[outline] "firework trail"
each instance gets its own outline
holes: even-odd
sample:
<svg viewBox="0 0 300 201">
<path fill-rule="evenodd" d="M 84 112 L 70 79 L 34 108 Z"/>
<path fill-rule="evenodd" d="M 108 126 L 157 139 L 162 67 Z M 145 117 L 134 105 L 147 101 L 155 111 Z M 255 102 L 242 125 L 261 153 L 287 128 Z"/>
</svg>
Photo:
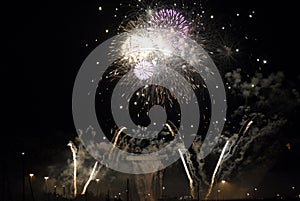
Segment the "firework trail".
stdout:
<svg viewBox="0 0 300 201">
<path fill-rule="evenodd" d="M 212 177 L 208 192 L 206 195 L 205 199 L 208 200 L 206 199 L 210 196 L 213 185 L 214 185 L 215 177 L 219 168 L 222 163 L 222 160 L 226 150 L 229 143 L 229 141 L 226 141 L 226 143 L 222 151 L 216 166 L 214 171 Z"/>
<path fill-rule="evenodd" d="M 117 143 L 119 137 L 122 132 L 122 131 L 126 129 L 126 127 L 122 127 L 117 133 L 113 144 L 114 146 L 115 147 Z"/>
<path fill-rule="evenodd" d="M 181 150 L 179 148 L 178 151 L 179 153 L 183 164 L 188 178 L 189 179 L 189 183 L 191 191 L 191 194 L 193 197 L 194 193 L 193 181 L 188 169 L 186 162 L 185 162 L 183 154 Z"/>
<path fill-rule="evenodd" d="M 70 140 L 67 146 L 70 146 L 71 152 L 72 150 L 73 160 L 74 166 L 73 175 L 74 179 L 73 177 L 74 194 L 74 197 L 76 197 L 77 193 L 77 181 L 76 177 L 77 173 L 77 161 L 76 157 L 77 149 L 73 142 L 71 141 Z"/>
<path fill-rule="evenodd" d="M 250 127 L 254 122 L 253 120 L 256 118 L 256 114 L 255 116 L 245 122 L 238 133 L 238 136 L 236 140 L 232 140 L 232 142 L 228 150 L 229 150 L 226 155 L 225 153 L 224 157 L 224 161 L 228 160 L 229 157 L 233 155 L 234 151 L 235 152 L 240 140 L 248 131 Z"/>
<path fill-rule="evenodd" d="M 250 127 L 253 123 L 253 121 L 256 117 L 256 115 L 255 115 L 251 118 L 249 119 L 251 120 L 247 120 L 241 128 L 238 135 L 239 135 L 238 139 L 237 140 L 238 142 L 240 138 L 245 135 Z M 246 125 L 246 127 L 243 126 Z M 243 130 L 244 128 L 244 132 Z M 241 134 L 242 132 L 242 136 Z"/>
<path fill-rule="evenodd" d="M 245 131 L 244 130 L 243 135 L 245 135 L 245 134 L 248 130 L 253 122 L 252 119 L 247 125 Z"/>
<path fill-rule="evenodd" d="M 173 130 L 169 124 L 167 123 L 165 124 L 168 129 L 170 130 L 172 137 L 176 136 L 175 135 L 175 134 Z"/>
<path fill-rule="evenodd" d="M 84 186 L 83 190 L 81 194 L 82 195 L 84 195 L 89 184 L 93 178 L 96 170 L 97 164 L 98 166 L 98 161 L 96 161 L 93 168 L 88 180 Z"/>
<path fill-rule="evenodd" d="M 122 131 L 126 129 L 126 127 L 122 127 L 116 134 L 114 138 L 111 140 L 114 141 L 113 144 L 112 148 L 111 148 L 109 153 L 108 156 L 109 157 L 110 157 L 113 151 L 116 146 L 116 145 L 121 133 L 122 133 Z"/>
</svg>

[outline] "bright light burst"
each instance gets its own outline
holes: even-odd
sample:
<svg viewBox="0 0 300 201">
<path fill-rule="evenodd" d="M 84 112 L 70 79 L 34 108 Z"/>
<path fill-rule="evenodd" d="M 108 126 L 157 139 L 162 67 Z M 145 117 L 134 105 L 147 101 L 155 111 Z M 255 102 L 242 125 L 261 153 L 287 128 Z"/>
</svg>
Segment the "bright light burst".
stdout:
<svg viewBox="0 0 300 201">
<path fill-rule="evenodd" d="M 150 18 L 150 24 L 154 27 L 165 29 L 169 29 L 183 34 L 184 35 L 188 35 L 189 29 L 189 23 L 181 13 L 176 11 L 177 10 L 169 9 L 162 9 L 157 11 L 156 11 L 153 15 L 151 11 L 151 15 L 152 14 Z"/>
<path fill-rule="evenodd" d="M 153 65 L 149 62 L 145 61 L 141 61 L 139 62 L 135 65 L 134 72 L 137 77 L 142 80 L 146 80 L 150 78 L 153 74 L 154 69 Z"/>
</svg>

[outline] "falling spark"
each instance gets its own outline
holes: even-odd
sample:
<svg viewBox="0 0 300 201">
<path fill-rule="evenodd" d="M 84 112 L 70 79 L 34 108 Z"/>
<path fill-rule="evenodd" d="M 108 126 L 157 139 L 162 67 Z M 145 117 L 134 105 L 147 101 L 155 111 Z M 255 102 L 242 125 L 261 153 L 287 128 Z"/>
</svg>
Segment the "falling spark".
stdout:
<svg viewBox="0 0 300 201">
<path fill-rule="evenodd" d="M 74 197 L 76 197 L 77 193 L 77 180 L 76 182 L 77 178 L 76 180 L 77 170 L 77 162 L 76 157 L 77 149 L 75 145 L 74 145 L 72 141 L 69 141 L 68 145 L 66 146 L 70 146 L 71 152 L 72 150 L 73 160 L 74 165 L 73 174 L 74 179 L 73 177 L 74 194 Z"/>
<path fill-rule="evenodd" d="M 169 124 L 167 123 L 165 124 L 166 126 L 170 131 L 172 136 L 173 136 L 174 138 L 175 134 L 173 130 Z"/>
<path fill-rule="evenodd" d="M 188 169 L 186 162 L 185 162 L 183 154 L 181 150 L 179 149 L 178 149 L 182 162 L 184 166 L 184 168 L 186 172 L 187 176 L 189 180 L 189 183 L 191 191 L 191 194 L 193 197 L 194 193 L 193 181 Z"/>
<path fill-rule="evenodd" d="M 222 151 L 216 166 L 214 171 L 212 177 L 210 185 L 209 190 L 205 198 L 207 201 L 207 199 L 210 195 L 212 190 L 213 184 L 214 186 L 215 177 L 220 166 L 222 162 L 222 160 L 226 150 L 229 143 L 229 141 L 226 141 L 226 143 Z"/>
<path fill-rule="evenodd" d="M 117 143 L 119 137 L 122 132 L 122 131 L 126 129 L 126 127 L 123 127 L 117 132 L 113 145 L 115 147 Z"/>
<path fill-rule="evenodd" d="M 96 161 L 93 168 L 88 180 L 85 185 L 81 194 L 82 195 L 84 195 L 89 184 L 93 178 L 96 170 L 97 164 L 98 166 L 98 161 Z"/>
<path fill-rule="evenodd" d="M 248 130 L 253 122 L 252 119 L 247 125 L 243 133 L 244 136 L 245 134 Z"/>
<path fill-rule="evenodd" d="M 110 157 L 113 151 L 116 146 L 116 145 L 121 133 L 122 133 L 123 130 L 128 129 L 126 127 L 122 127 L 116 134 L 114 140 L 113 146 L 112 146 L 108 155 Z"/>
</svg>

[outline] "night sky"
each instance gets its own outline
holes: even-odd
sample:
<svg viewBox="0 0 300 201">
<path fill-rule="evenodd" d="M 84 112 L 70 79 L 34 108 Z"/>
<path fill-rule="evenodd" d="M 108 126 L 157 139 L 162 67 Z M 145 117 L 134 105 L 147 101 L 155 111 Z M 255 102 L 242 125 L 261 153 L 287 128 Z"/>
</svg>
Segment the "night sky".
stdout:
<svg viewBox="0 0 300 201">
<path fill-rule="evenodd" d="M 26 173 L 33 172 L 38 179 L 50 174 L 50 168 L 66 168 L 66 159 L 72 157 L 69 149 L 66 145 L 77 136 L 72 115 L 72 90 L 77 73 L 82 63 L 92 50 L 104 41 L 117 33 L 117 29 L 124 16 L 133 11 L 126 6 L 129 1 L 76 1 L 14 1 L 2 7 L 4 25 L 2 29 L 4 46 L 4 62 L 2 62 L 2 100 L 4 100 L 2 116 L 4 120 L 2 134 L 1 169 L 1 195 L 6 200 L 21 200 L 22 158 L 21 153 L 26 152 Z M 212 56 L 224 79 L 226 74 L 240 67 L 242 74 L 253 76 L 258 70 L 270 79 L 269 75 L 281 72 L 285 75 L 280 82 L 284 94 L 299 92 L 300 76 L 298 66 L 298 33 L 298 11 L 292 1 L 226 0 L 207 0 L 202 2 L 205 12 L 203 20 L 207 27 L 205 34 L 207 42 L 206 50 L 213 51 L 220 43 L 220 37 L 225 41 L 230 37 L 229 43 L 240 50 L 232 59 Z M 279 94 L 266 97 L 271 100 L 270 107 L 255 108 L 253 112 L 283 116 L 287 121 L 279 128 L 274 128 L 273 136 L 261 138 L 266 141 L 271 140 L 263 146 L 272 153 L 257 163 L 236 169 L 225 177 L 242 198 L 247 191 L 252 194 L 254 188 L 259 188 L 259 197 L 294 196 L 300 194 L 299 157 L 300 153 L 299 120 L 299 97 L 287 95 L 288 100 Z M 166 193 L 171 196 L 177 196 L 188 193 L 188 183 L 181 163 L 177 163 L 165 170 Z M 117 192 L 121 187 L 114 182 L 120 177 L 123 181 L 126 176 L 111 172 L 103 179 L 111 186 L 112 192 Z M 243 100 L 233 98 L 236 92 L 228 91 L 228 112 L 233 113 L 237 104 L 244 105 Z M 229 128 L 240 116 L 233 116 L 232 124 L 228 124 L 226 131 L 236 132 L 234 128 Z M 250 99 L 248 105 L 255 104 L 257 99 Z M 254 161 L 259 155 L 247 158 Z M 173 1 L 167 1 L 166 5 L 173 5 Z M 185 0 L 191 5 L 194 1 Z M 255 147 L 249 147 L 255 153 Z M 213 157 L 208 161 L 217 161 Z M 135 5 L 139 1 L 132 1 Z M 174 179 L 174 174 L 179 176 Z M 251 155 L 250 151 L 245 155 Z M 116 178 L 111 179 L 114 174 Z"/>
</svg>

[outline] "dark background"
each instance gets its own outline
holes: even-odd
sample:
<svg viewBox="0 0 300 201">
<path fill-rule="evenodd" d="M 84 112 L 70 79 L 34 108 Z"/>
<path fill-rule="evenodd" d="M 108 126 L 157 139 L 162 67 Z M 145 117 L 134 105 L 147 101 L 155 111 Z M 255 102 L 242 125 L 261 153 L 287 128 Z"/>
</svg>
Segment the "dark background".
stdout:
<svg viewBox="0 0 300 201">
<path fill-rule="evenodd" d="M 4 32 L 8 34 L 4 39 L 5 46 L 4 51 L 5 57 L 3 78 L 5 84 L 3 97 L 9 104 L 3 108 L 9 111 L 6 118 L 12 127 L 11 136 L 25 138 L 30 136 L 38 138 L 42 135 L 44 139 L 54 139 L 53 132 L 61 131 L 69 134 L 58 136 L 64 140 L 71 136 L 75 136 L 71 110 L 72 94 L 72 88 L 78 69 L 85 58 L 94 47 L 102 41 L 113 35 L 112 31 L 107 34 L 103 31 L 108 28 L 117 27 L 119 19 L 114 19 L 112 14 L 105 10 L 112 10 L 119 4 L 112 2 L 103 3 L 95 1 L 76 2 L 60 1 L 24 2 L 20 1 L 3 8 L 5 15 L 5 27 Z M 210 1 L 207 5 L 212 5 L 210 9 L 217 13 L 228 13 L 234 10 L 256 10 L 255 25 L 249 34 L 257 35 L 263 41 L 261 50 L 269 59 L 270 71 L 282 70 L 292 79 L 298 75 L 297 52 L 297 41 L 296 33 L 297 25 L 295 8 L 289 2 L 249 1 L 239 1 L 228 0 L 224 1 Z M 103 13 L 99 14 L 98 5 L 104 6 Z M 98 42 L 93 41 L 98 38 Z M 88 43 L 88 48 L 84 45 Z"/>
</svg>

